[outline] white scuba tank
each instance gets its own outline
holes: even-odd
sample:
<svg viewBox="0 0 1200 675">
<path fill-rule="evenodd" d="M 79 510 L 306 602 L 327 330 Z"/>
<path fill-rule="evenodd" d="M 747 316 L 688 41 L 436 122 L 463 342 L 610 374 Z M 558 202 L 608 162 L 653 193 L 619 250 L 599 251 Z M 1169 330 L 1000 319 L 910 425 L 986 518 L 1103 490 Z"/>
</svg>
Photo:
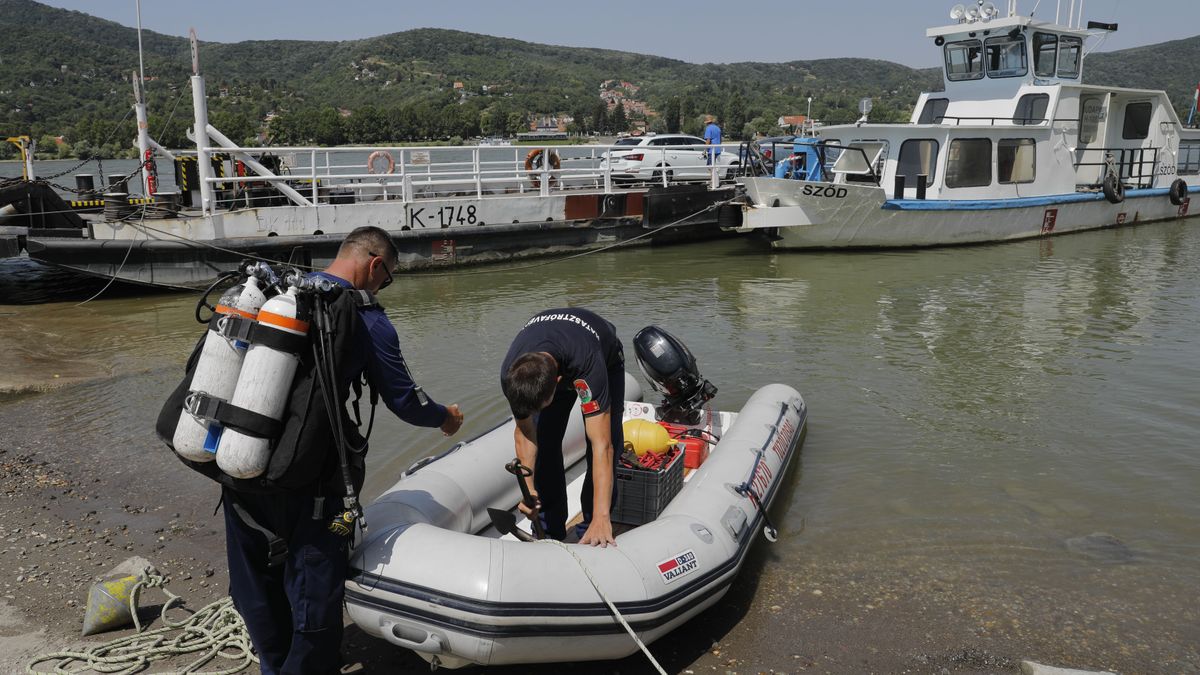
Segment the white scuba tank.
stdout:
<svg viewBox="0 0 1200 675">
<path fill-rule="evenodd" d="M 231 404 L 277 420 L 281 418 L 299 362 L 298 356 L 260 344 L 252 344 L 246 354 L 232 399 Z M 225 473 L 236 478 L 251 478 L 261 475 L 267 467 L 270 455 L 270 441 L 227 428 L 221 435 L 216 454 L 218 466 Z M 285 293 L 273 297 L 263 305 L 258 315 L 259 326 L 302 336 L 307 335 L 309 327 L 306 321 L 299 319 L 298 289 L 293 286 Z"/>
<path fill-rule="evenodd" d="M 247 349 L 249 345 L 240 341 L 229 340 L 209 329 L 195 367 L 189 393 L 203 393 L 227 401 L 232 397 Z M 219 423 L 194 416 L 185 410 L 180 416 L 173 439 L 173 446 L 178 454 L 188 460 L 204 462 L 214 460 L 217 443 L 223 427 Z M 255 319 L 266 299 L 256 277 L 248 277 L 245 282 L 231 288 L 223 294 L 215 309 L 219 321 L 231 316 Z"/>
</svg>

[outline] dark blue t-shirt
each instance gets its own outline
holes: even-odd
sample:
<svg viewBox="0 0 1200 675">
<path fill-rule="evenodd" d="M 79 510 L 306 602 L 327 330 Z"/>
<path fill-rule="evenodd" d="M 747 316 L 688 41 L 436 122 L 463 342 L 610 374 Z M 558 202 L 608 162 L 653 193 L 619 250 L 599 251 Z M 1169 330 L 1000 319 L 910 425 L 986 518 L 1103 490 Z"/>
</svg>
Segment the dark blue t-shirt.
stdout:
<svg viewBox="0 0 1200 675">
<path fill-rule="evenodd" d="M 371 385 L 389 409 L 404 421 L 417 426 L 438 427 L 444 422 L 447 413 L 445 407 L 433 401 L 413 380 L 400 349 L 396 330 L 380 306 L 360 309 L 359 316 L 365 329 L 358 334 L 359 345 L 348 357 L 348 362 L 340 374 L 340 391 L 347 391 L 351 384 L 365 372 Z M 315 274 L 347 288 L 353 288 L 351 282 L 323 271 Z"/>
<path fill-rule="evenodd" d="M 611 405 L 609 390 L 609 369 L 624 367 L 623 347 L 611 323 L 591 311 L 581 308 L 562 308 L 546 310 L 532 317 L 516 335 L 503 362 L 500 373 L 503 380 L 513 361 L 525 353 L 548 352 L 558 364 L 560 380 L 556 392 L 568 392 L 573 389 L 579 396 L 581 409 L 585 417 L 608 411 Z"/>
</svg>

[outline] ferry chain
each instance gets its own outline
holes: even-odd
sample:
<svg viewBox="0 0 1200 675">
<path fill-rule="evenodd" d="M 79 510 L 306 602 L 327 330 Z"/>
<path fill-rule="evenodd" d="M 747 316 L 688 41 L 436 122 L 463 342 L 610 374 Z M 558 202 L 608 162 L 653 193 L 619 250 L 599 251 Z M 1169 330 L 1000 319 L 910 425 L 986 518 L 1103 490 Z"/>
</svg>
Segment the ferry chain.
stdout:
<svg viewBox="0 0 1200 675">
<path fill-rule="evenodd" d="M 166 589 L 167 578 L 148 566 L 130 592 L 129 605 L 137 633 L 80 651 L 64 650 L 38 656 L 27 662 L 26 675 L 68 675 L 87 672 L 127 675 L 145 670 L 154 662 L 200 652 L 199 656 L 180 671 L 165 671 L 161 675 L 230 675 L 244 670 L 259 661 L 253 652 L 245 624 L 229 597 L 210 603 L 182 621 L 172 621 L 165 612 L 184 601 Z M 161 609 L 162 628 L 145 632 L 138 618 L 137 603 L 142 588 L 160 588 L 170 597 Z M 215 670 L 199 670 L 217 657 L 236 662 L 228 667 Z M 53 670 L 40 670 L 37 665 L 54 661 Z"/>
</svg>

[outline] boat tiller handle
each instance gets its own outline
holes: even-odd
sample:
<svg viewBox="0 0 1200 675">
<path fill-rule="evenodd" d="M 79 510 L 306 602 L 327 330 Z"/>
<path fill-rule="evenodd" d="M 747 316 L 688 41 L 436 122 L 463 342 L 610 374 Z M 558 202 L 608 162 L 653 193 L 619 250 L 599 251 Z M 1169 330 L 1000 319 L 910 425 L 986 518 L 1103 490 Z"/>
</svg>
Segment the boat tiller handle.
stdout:
<svg viewBox="0 0 1200 675">
<path fill-rule="evenodd" d="M 443 640 L 441 636 L 424 630 L 401 625 L 390 621 L 384 621 L 381 625 L 383 637 L 388 641 L 398 646 L 419 652 L 431 654 L 440 654 L 444 652 Z"/>
<path fill-rule="evenodd" d="M 546 535 L 539 516 L 536 503 L 529 490 L 525 479 L 533 474 L 531 469 L 521 464 L 519 459 L 515 458 L 505 465 L 505 469 L 516 477 L 522 496 L 522 502 L 533 510 L 531 521 L 537 539 L 545 539 Z"/>
</svg>

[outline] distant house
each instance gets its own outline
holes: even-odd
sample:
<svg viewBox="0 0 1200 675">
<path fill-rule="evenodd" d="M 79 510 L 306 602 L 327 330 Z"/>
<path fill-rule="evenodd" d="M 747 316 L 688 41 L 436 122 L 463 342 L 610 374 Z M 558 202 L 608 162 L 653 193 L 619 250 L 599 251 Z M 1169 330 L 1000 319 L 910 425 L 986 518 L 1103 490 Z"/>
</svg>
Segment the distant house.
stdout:
<svg viewBox="0 0 1200 675">
<path fill-rule="evenodd" d="M 778 117 L 777 126 L 784 129 L 801 129 L 805 124 L 808 118 L 804 115 L 796 115 Z"/>
<path fill-rule="evenodd" d="M 465 87 L 464 86 L 463 82 L 459 81 L 455 81 L 453 84 L 453 89 L 457 90 L 461 90 Z"/>
</svg>

